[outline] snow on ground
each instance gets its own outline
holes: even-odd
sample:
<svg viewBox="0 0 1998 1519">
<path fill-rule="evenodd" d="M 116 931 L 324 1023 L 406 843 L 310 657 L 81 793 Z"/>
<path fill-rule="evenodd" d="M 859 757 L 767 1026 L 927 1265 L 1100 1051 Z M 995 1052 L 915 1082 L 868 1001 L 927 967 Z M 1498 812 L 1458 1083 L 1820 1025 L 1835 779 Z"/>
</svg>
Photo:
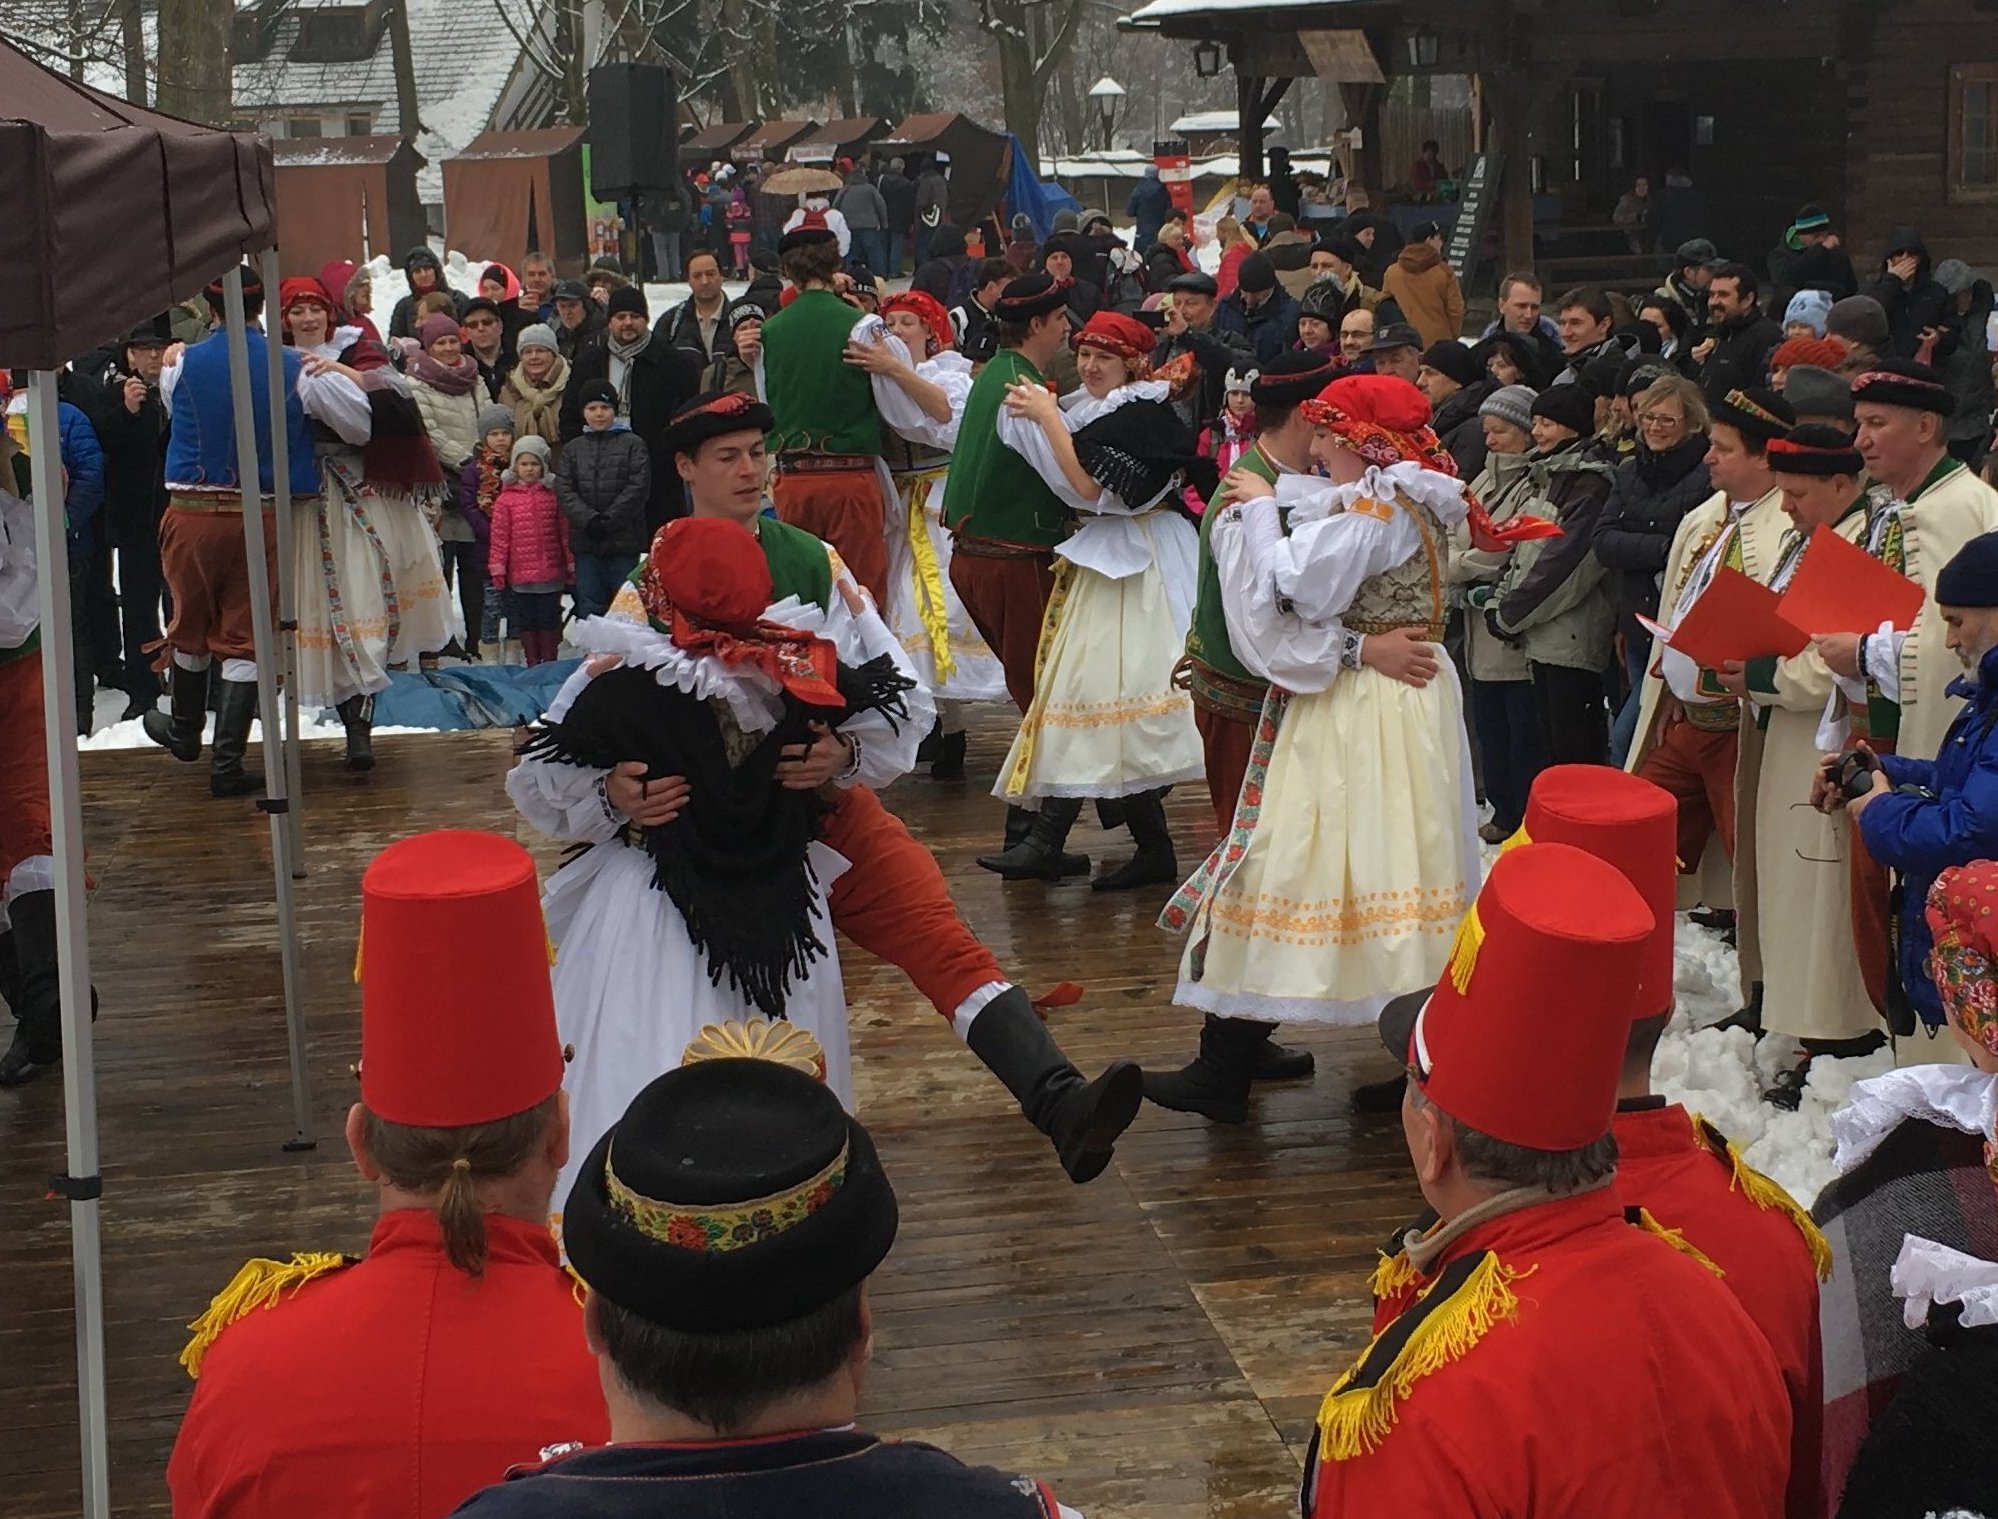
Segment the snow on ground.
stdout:
<svg viewBox="0 0 1998 1519">
<path fill-rule="evenodd" d="M 1829 1115 L 1843 1104 L 1853 1081 L 1882 1073 L 1894 1065 L 1891 1049 L 1854 1059 L 1814 1061 L 1799 1109 L 1792 1114 L 1771 1106 L 1760 1097 L 1777 1073 L 1795 1060 L 1795 1043 L 1771 1034 L 1758 1043 L 1744 1030 L 1717 1030 L 1710 1026 L 1732 1014 L 1740 1004 L 1735 952 L 1717 933 L 1694 924 L 1682 913 L 1678 923 L 1676 979 L 1677 1009 L 1653 1063 L 1656 1089 L 1710 1120 L 1740 1146 L 1749 1164 L 1778 1180 L 1807 1208 L 1833 1173 Z"/>
</svg>

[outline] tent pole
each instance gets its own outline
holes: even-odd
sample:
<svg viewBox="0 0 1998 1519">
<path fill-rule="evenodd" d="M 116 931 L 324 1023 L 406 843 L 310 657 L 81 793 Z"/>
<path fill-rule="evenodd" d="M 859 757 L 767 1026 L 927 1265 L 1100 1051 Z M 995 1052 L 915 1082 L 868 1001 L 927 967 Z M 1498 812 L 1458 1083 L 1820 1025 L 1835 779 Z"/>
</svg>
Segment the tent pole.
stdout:
<svg viewBox="0 0 1998 1519">
<path fill-rule="evenodd" d="M 272 426 L 272 447 L 278 590 L 277 629 L 282 649 L 283 691 L 283 748 L 286 796 L 290 804 L 283 815 L 289 838 L 292 877 L 303 878 L 306 873 L 302 820 L 301 718 L 299 701 L 294 536 L 297 531 L 289 485 L 288 429 Z M 283 347 L 274 341 L 266 344 L 271 395 L 284 393 Z M 279 290 L 281 277 L 276 246 L 261 254 L 261 276 L 266 292 Z"/>
<path fill-rule="evenodd" d="M 295 1133 L 286 1150 L 309 1149 L 316 1146 L 302 1009 L 289 840 L 284 817 L 288 804 L 282 740 L 272 738 L 280 729 L 270 586 L 263 570 L 267 556 L 241 266 L 239 262 L 223 279 L 227 352 L 233 402 L 238 475 L 241 490 L 258 691 L 266 796 L 257 803 L 270 817 L 281 964 L 290 1059 Z M 271 433 L 285 429 L 286 387 L 268 392 Z"/>
<path fill-rule="evenodd" d="M 56 895 L 68 1175 L 56 1179 L 54 1190 L 70 1202 L 77 1352 L 79 1427 L 82 1461 L 81 1513 L 85 1519 L 109 1519 L 99 1158 L 76 716 L 70 589 L 62 491 L 51 486 L 64 478 L 60 460 L 57 378 L 53 372 L 36 371 L 29 380 L 29 423 L 35 502 L 45 739 L 47 751 Z"/>
</svg>

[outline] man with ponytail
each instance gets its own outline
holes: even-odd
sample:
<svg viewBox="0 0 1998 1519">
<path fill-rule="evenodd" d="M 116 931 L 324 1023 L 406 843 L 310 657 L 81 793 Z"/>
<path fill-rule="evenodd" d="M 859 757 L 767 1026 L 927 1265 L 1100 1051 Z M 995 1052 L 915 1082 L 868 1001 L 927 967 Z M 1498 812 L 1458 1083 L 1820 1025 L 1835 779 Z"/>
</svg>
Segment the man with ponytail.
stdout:
<svg viewBox="0 0 1998 1519">
<path fill-rule="evenodd" d="M 249 1262 L 197 1321 L 182 1363 L 198 1381 L 167 1472 L 176 1519 L 257 1519 L 320 1513 L 351 1519 L 430 1519 L 554 1444 L 603 1440 L 609 1425 L 575 1290 L 546 1225 L 557 1177 L 569 1154 L 569 1119 L 549 976 L 549 949 L 533 861 L 517 843 L 484 833 L 442 830 L 392 844 L 366 871 L 356 977 L 361 986 L 361 1096 L 345 1123 L 348 1146 L 381 1209 L 364 1259 L 323 1253 Z"/>
</svg>

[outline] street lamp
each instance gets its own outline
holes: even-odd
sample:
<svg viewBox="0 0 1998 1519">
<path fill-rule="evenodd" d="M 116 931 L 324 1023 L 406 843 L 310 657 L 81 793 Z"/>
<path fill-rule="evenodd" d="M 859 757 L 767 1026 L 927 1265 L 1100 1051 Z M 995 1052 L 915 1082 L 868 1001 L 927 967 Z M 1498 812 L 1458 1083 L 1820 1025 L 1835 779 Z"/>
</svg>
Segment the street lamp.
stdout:
<svg viewBox="0 0 1998 1519">
<path fill-rule="evenodd" d="M 1222 48 L 1218 42 L 1211 40 L 1203 40 L 1196 43 L 1193 53 L 1196 75 L 1202 79 L 1218 77 L 1222 71 Z"/>
<path fill-rule="evenodd" d="M 1112 136 L 1116 115 L 1127 95 L 1127 90 L 1113 78 L 1105 75 L 1088 92 L 1088 98 L 1096 103 L 1102 123 L 1102 149 L 1107 152 L 1112 148 Z"/>
<path fill-rule="evenodd" d="M 1415 69 L 1429 69 L 1437 66 L 1440 49 L 1440 38 L 1435 32 L 1426 28 L 1418 28 L 1407 35 L 1406 42 L 1410 65 Z"/>
</svg>

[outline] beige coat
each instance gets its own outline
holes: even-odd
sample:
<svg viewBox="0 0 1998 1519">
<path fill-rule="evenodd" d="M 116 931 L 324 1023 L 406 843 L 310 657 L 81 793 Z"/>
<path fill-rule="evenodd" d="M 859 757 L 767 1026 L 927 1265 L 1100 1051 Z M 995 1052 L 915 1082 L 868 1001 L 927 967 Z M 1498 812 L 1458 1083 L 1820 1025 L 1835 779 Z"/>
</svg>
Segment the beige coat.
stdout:
<svg viewBox="0 0 1998 1519">
<path fill-rule="evenodd" d="M 1733 875 L 1740 956 L 1764 984 L 1763 1026 L 1772 1033 L 1799 1038 L 1850 1039 L 1879 1027 L 1854 947 L 1851 894 L 1851 822 L 1843 815 L 1828 816 L 1807 805 L 1819 754 L 1817 729 L 1836 684 L 1827 665 L 1809 648 L 1793 657 L 1773 661 L 1773 669 L 1750 666 L 1753 705 L 1747 709 L 1738 768 L 1738 798 L 1753 815 L 1752 847 L 1737 846 Z M 1833 529 L 1849 542 L 1862 539 L 1867 513 L 1857 509 Z M 1758 924 L 1767 917 L 1773 933 L 1761 936 Z"/>
<path fill-rule="evenodd" d="M 1404 246 L 1382 277 L 1382 294 L 1397 303 L 1405 320 L 1417 329 L 1425 345 L 1456 339 L 1461 335 L 1466 305 L 1458 277 L 1442 257 L 1429 243 L 1412 243 Z"/>
<path fill-rule="evenodd" d="M 486 403 L 483 383 L 475 383 L 471 390 L 461 395 L 450 395 L 426 383 L 413 372 L 409 377 L 411 393 L 439 459 L 448 475 L 454 476 L 475 453 L 481 441 L 477 425 L 479 411 Z"/>
<path fill-rule="evenodd" d="M 1537 499 L 1529 455 L 1491 454 L 1471 489 L 1495 523 L 1504 523 Z M 1516 682 L 1530 680 L 1529 660 L 1519 647 L 1492 634 L 1483 611 L 1466 606 L 1467 666 L 1471 678 L 1486 683 Z M 1447 574 L 1450 584 L 1467 589 L 1478 584 L 1497 585 L 1507 567 L 1511 551 L 1493 552 L 1473 548 L 1468 521 L 1459 522 L 1453 529 Z"/>
</svg>

